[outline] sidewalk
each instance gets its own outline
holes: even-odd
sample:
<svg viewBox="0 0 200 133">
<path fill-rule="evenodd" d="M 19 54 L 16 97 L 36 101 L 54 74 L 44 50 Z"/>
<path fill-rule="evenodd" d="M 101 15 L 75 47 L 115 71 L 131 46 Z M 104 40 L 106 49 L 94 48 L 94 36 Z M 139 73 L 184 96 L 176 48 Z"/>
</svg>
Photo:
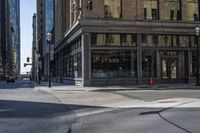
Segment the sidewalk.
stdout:
<svg viewBox="0 0 200 133">
<path fill-rule="evenodd" d="M 61 83 L 52 83 L 52 87 L 50 88 L 48 88 L 48 82 L 43 82 L 40 84 L 35 83 L 35 87 L 39 89 L 46 90 L 63 91 L 115 91 L 132 90 L 174 90 L 172 89 L 177 90 L 192 89 L 190 90 L 196 89 L 200 89 L 200 86 L 195 86 L 195 84 L 182 84 L 184 83 L 176 84 L 160 84 L 152 86 L 145 85 L 141 85 L 137 86 L 138 85 L 124 86 L 102 86 L 86 87 L 73 85 L 69 85 Z"/>
</svg>

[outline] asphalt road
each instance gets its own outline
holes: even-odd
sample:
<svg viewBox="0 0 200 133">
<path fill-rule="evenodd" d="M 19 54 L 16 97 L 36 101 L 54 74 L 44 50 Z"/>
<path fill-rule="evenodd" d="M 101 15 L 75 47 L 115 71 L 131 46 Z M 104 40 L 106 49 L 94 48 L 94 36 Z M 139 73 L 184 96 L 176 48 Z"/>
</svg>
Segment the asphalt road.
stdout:
<svg viewBox="0 0 200 133">
<path fill-rule="evenodd" d="M 200 99 L 199 101 L 200 94 L 200 90 L 155 90 L 148 91 L 143 90 L 139 91 L 125 91 L 107 92 L 109 93 L 113 93 L 124 96 L 130 99 L 135 99 L 143 101 L 148 106 L 142 106 L 126 108 L 105 112 L 84 116 L 74 123 L 72 127 L 72 133 L 200 133 L 200 127 L 199 125 L 200 121 Z M 172 106 L 168 107 L 170 103 Z"/>
<path fill-rule="evenodd" d="M 67 133 L 72 122 L 76 119 L 76 115 L 69 109 L 67 105 L 61 104 L 59 100 L 51 94 L 41 91 L 35 91 L 33 84 L 29 81 L 19 81 L 15 83 L 9 83 L 9 84 L 1 82 L 0 85 L 0 122 L 0 133 Z"/>
</svg>

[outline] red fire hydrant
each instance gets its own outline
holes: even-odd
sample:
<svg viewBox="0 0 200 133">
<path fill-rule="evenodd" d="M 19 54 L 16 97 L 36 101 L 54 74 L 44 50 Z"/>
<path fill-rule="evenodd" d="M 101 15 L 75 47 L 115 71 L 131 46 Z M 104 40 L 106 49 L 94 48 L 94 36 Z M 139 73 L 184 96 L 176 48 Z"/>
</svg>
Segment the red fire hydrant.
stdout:
<svg viewBox="0 0 200 133">
<path fill-rule="evenodd" d="M 151 77 L 148 82 L 148 85 L 151 86 L 153 85 L 153 79 Z"/>
</svg>

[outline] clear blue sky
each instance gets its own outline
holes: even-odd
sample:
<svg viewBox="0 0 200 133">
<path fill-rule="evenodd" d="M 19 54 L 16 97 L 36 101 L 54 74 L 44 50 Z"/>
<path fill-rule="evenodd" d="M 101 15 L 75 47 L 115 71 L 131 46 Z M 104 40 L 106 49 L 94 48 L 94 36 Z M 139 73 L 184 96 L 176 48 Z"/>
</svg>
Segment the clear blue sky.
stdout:
<svg viewBox="0 0 200 133">
<path fill-rule="evenodd" d="M 32 32 L 32 17 L 33 15 L 36 11 L 36 0 L 20 0 L 21 5 L 20 6 L 21 14 L 20 18 L 21 16 L 21 73 L 23 73 L 30 72 L 30 68 L 32 67 L 28 67 L 24 68 L 24 63 L 26 62 L 26 58 L 32 56 L 32 39 L 33 41 Z"/>
</svg>

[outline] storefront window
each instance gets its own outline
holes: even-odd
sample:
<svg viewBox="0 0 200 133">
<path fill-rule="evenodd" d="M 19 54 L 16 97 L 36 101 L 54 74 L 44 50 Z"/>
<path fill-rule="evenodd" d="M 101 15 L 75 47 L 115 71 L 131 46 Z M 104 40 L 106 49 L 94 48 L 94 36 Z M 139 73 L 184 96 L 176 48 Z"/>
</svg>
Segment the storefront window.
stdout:
<svg viewBox="0 0 200 133">
<path fill-rule="evenodd" d="M 121 0 L 104 0 L 104 13 L 105 17 L 110 18 L 120 18 L 121 16 Z"/>
<path fill-rule="evenodd" d="M 146 78 L 151 77 L 152 73 L 155 78 L 156 76 L 156 52 L 154 51 L 143 51 L 142 54 L 142 67 L 143 77 Z"/>
<path fill-rule="evenodd" d="M 157 0 L 144 0 L 144 19 L 157 20 L 158 20 L 158 4 Z"/>
<path fill-rule="evenodd" d="M 63 51 L 63 56 L 65 57 L 63 61 L 63 75 L 64 77 L 75 78 L 81 78 L 82 76 L 82 62 L 81 45 L 81 38 L 78 39 L 69 45 L 64 48 Z"/>
<path fill-rule="evenodd" d="M 199 17 L 198 10 L 198 0 L 187 0 L 185 8 L 186 8 L 186 10 L 185 14 L 186 20 L 192 20 L 197 21 Z"/>
<path fill-rule="evenodd" d="M 163 9 L 165 13 L 165 15 L 160 17 L 164 20 L 181 20 L 181 16 L 180 5 L 180 0 L 171 0 L 169 1 L 164 1 L 165 8 L 164 6 Z"/>
<path fill-rule="evenodd" d="M 135 51 L 127 50 L 95 50 L 93 51 L 92 52 L 92 77 L 95 78 L 127 78 L 136 77 L 137 75 L 137 62 L 136 53 Z"/>
</svg>

